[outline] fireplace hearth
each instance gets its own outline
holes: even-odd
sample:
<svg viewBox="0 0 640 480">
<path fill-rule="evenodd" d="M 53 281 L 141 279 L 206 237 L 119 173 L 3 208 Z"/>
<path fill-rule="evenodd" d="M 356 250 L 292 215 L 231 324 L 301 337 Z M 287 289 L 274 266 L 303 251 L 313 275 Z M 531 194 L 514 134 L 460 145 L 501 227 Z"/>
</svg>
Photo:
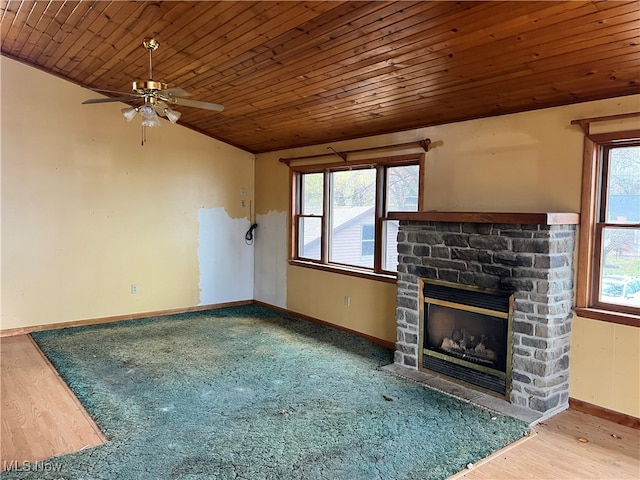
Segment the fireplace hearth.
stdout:
<svg viewBox="0 0 640 480">
<path fill-rule="evenodd" d="M 542 214 L 415 212 L 400 212 L 389 216 L 400 221 L 398 237 L 398 271 L 396 313 L 397 338 L 394 362 L 400 368 L 431 372 L 447 378 L 453 377 L 480 391 L 488 390 L 537 415 L 547 416 L 567 407 L 569 392 L 569 360 L 572 311 L 574 297 L 573 266 L 577 214 Z M 444 285 L 454 288 L 456 296 L 487 290 L 501 293 L 485 299 L 510 304 L 506 313 L 493 306 L 469 306 L 468 298 L 440 299 L 436 290 Z M 429 315 L 450 317 L 451 309 L 462 311 L 436 328 L 424 323 L 425 309 Z"/>
</svg>

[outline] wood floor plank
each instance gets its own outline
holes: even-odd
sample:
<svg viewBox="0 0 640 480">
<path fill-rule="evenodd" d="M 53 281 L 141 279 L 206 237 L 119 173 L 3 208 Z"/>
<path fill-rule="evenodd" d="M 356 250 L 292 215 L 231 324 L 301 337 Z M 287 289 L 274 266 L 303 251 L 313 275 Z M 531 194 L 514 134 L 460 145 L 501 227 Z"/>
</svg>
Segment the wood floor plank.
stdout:
<svg viewBox="0 0 640 480">
<path fill-rule="evenodd" d="M 550 480 L 597 479 L 640 479 L 640 431 L 573 410 L 568 410 L 535 427 L 534 433 L 528 438 L 496 453 L 467 470 L 455 475 L 449 479 L 485 480 L 546 479 Z"/>
<path fill-rule="evenodd" d="M 96 446 L 105 442 L 106 438 L 33 341 L 28 335 L 0 338 L 0 424 L 1 443 L 0 450 L 0 462 L 4 468 L 9 465 L 40 461 L 54 456 L 78 451 L 84 448 Z"/>
</svg>

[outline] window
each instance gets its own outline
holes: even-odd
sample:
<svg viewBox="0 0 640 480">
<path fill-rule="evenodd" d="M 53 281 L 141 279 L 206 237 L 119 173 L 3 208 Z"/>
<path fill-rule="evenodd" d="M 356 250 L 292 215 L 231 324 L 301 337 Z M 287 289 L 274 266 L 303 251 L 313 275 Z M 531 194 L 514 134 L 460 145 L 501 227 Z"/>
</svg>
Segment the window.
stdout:
<svg viewBox="0 0 640 480">
<path fill-rule="evenodd" d="M 361 257 L 369 257 L 373 258 L 374 252 L 374 243 L 375 238 L 374 231 L 374 223 L 368 224 L 361 224 Z"/>
<path fill-rule="evenodd" d="M 412 156 L 409 158 L 382 160 L 366 164 L 350 162 L 348 167 L 344 164 L 292 167 L 292 212 L 292 261 L 308 266 L 391 277 L 397 270 L 397 241 L 398 221 L 387 220 L 387 212 L 418 209 L 418 194 L 420 174 L 420 157 Z"/>
<path fill-rule="evenodd" d="M 313 173 L 301 176 L 300 189 L 300 211 L 298 216 L 299 248 L 300 256 L 314 260 L 320 260 L 320 253 L 321 249 L 320 238 L 320 233 L 322 229 L 322 216 L 324 200 L 324 192 L 322 187 L 323 177 L 322 173 Z"/>
<path fill-rule="evenodd" d="M 585 158 L 580 243 L 580 270 L 578 274 L 578 304 L 577 313 L 582 316 L 640 326 L 640 139 L 635 132 L 594 135 L 585 138 Z"/>
</svg>

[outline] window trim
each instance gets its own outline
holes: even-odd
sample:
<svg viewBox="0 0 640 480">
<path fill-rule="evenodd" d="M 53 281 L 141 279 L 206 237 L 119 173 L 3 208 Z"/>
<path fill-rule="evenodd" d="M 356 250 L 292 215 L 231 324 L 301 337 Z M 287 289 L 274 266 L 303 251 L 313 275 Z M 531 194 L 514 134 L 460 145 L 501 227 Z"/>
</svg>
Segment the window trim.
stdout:
<svg viewBox="0 0 640 480">
<path fill-rule="evenodd" d="M 397 272 L 382 270 L 382 223 L 387 220 L 386 203 L 386 167 L 418 165 L 418 210 L 422 204 L 423 188 L 423 176 L 426 153 L 413 153 L 415 154 L 398 155 L 372 159 L 355 160 L 307 165 L 292 165 L 288 168 L 290 172 L 289 245 L 288 263 L 292 265 L 387 282 L 395 284 L 397 277 Z M 320 261 L 303 258 L 296 258 L 298 246 L 298 211 L 300 198 L 298 194 L 300 183 L 301 174 L 322 172 L 325 176 L 324 187 L 324 209 L 322 217 L 322 232 L 326 232 L 327 211 L 330 206 L 330 183 L 327 179 L 330 172 L 360 168 L 368 167 L 376 168 L 376 184 L 374 225 L 374 265 L 373 269 L 328 262 L 328 249 L 329 235 L 321 235 L 321 257 Z"/>
<path fill-rule="evenodd" d="M 578 262 L 576 298 L 576 306 L 575 311 L 578 316 L 608 322 L 640 327 L 640 312 L 637 308 L 600 302 L 598 298 L 598 287 L 600 254 L 599 250 L 600 242 L 600 232 L 604 226 L 611 225 L 602 221 L 601 202 L 604 160 L 603 153 L 612 147 L 623 146 L 640 139 L 640 130 L 625 131 L 600 134 L 585 135 L 584 140 L 583 172 L 579 243 L 578 248 Z M 640 225 L 632 224 L 622 228 L 636 228 Z"/>
</svg>

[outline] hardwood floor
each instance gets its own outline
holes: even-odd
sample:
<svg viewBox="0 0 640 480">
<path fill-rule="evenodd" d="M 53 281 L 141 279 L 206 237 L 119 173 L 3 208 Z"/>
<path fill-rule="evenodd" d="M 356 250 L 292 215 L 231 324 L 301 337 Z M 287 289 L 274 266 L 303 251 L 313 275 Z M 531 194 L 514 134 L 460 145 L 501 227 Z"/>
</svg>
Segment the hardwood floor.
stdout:
<svg viewBox="0 0 640 480">
<path fill-rule="evenodd" d="M 1 395 L 0 461 L 3 470 L 24 462 L 36 462 L 58 455 L 69 453 L 104 443 L 106 439 L 82 406 L 32 340 L 28 335 L 0 338 L 0 383 Z"/>
<path fill-rule="evenodd" d="M 577 411 L 567 410 L 536 426 L 532 435 L 496 453 L 467 470 L 455 475 L 452 479 L 482 480 L 551 479 L 640 479 L 640 430 L 624 426 Z"/>
<path fill-rule="evenodd" d="M 13 462 L 38 461 L 103 443 L 106 439 L 28 335 L 1 338 L 1 461 L 4 469 Z M 454 475 L 452 479 L 484 480 L 517 479 L 640 479 L 640 430 L 627 427 L 580 412 L 568 410 L 535 427 L 533 434 L 479 462 L 470 469 Z"/>
</svg>

